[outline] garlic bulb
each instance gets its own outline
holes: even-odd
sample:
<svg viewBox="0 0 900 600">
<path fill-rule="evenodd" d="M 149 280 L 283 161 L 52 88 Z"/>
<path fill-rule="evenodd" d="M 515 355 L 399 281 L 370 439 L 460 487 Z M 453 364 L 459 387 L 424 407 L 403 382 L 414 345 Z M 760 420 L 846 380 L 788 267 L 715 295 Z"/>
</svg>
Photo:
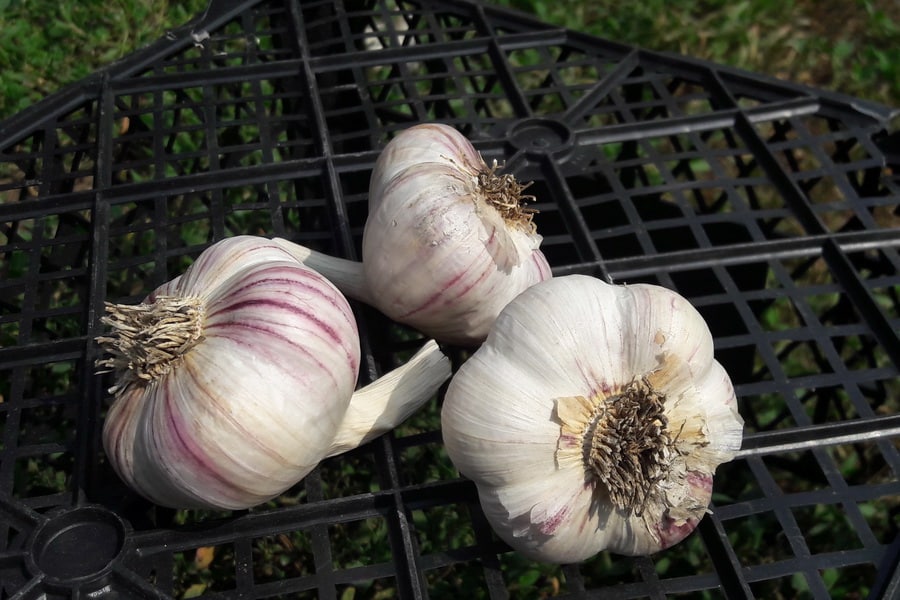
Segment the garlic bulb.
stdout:
<svg viewBox="0 0 900 600">
<path fill-rule="evenodd" d="M 683 297 L 663 288 L 646 284 L 615 286 L 590 277 L 574 275 L 551 279 L 526 290 L 502 311 L 483 346 L 464 363 L 450 383 L 442 409 L 442 430 L 448 454 L 460 472 L 475 481 L 485 514 L 499 536 L 524 555 L 543 562 L 564 563 L 581 561 L 604 549 L 627 555 L 645 555 L 675 544 L 691 532 L 708 509 L 715 466 L 732 458 L 742 443 L 742 422 L 730 378 L 713 356 L 713 341 L 703 318 Z"/>
<path fill-rule="evenodd" d="M 170 507 L 241 509 L 260 504 L 294 485 L 327 456 L 362 443 L 391 428 L 430 397 L 450 373 L 449 363 L 432 341 L 395 377 L 371 384 L 364 395 L 353 394 L 361 359 L 356 322 L 344 296 L 322 276 L 300 264 L 270 240 L 240 235 L 215 244 L 202 253 L 183 275 L 159 287 L 140 306 L 108 305 L 104 322 L 112 328 L 112 334 L 97 339 L 109 356 L 97 363 L 116 372 L 115 399 L 104 422 L 103 443 L 111 464 L 126 484 L 153 502 Z"/>
<path fill-rule="evenodd" d="M 373 305 L 389 317 L 416 328 L 427 335 L 449 343 L 472 345 L 482 342 L 495 318 L 508 302 L 526 288 L 551 276 L 549 265 L 539 248 L 542 237 L 537 234 L 531 211 L 523 206 L 523 187 L 511 174 L 498 175 L 498 165 L 488 167 L 466 138 L 450 126 L 424 123 L 402 131 L 388 144 L 378 158 L 370 180 L 369 213 L 364 230 L 362 266 L 328 257 L 277 239 L 297 259 L 328 276 L 344 293 Z"/>
</svg>

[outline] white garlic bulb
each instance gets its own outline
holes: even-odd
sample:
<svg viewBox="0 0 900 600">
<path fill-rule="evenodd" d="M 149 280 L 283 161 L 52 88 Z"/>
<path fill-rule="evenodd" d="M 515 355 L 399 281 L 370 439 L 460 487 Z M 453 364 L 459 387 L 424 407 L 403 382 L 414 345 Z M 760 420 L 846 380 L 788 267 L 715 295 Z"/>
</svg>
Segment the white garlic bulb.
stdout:
<svg viewBox="0 0 900 600">
<path fill-rule="evenodd" d="M 282 240 L 277 240 L 299 260 L 328 276 L 347 295 L 368 302 L 396 321 L 415 327 L 429 336 L 449 343 L 472 345 L 482 342 L 499 311 L 525 288 L 551 277 L 550 267 L 539 248 L 541 239 L 532 220 L 532 211 L 524 207 L 523 186 L 510 174 L 499 175 L 497 164 L 489 168 L 468 140 L 454 128 L 440 124 L 421 124 L 400 132 L 380 154 L 370 179 L 369 212 L 364 231 L 362 265 L 322 255 Z"/>
<path fill-rule="evenodd" d="M 450 383 L 442 409 L 442 430 L 448 454 L 460 472 L 474 481 L 486 516 L 500 538 L 528 557 L 545 562 L 566 563 L 583 560 L 604 549 L 627 555 L 645 555 L 675 544 L 691 532 L 708 509 L 716 465 L 731 459 L 742 443 L 742 424 L 730 378 L 713 356 L 713 341 L 705 321 L 686 299 L 664 288 L 645 284 L 615 286 L 587 276 L 573 275 L 548 280 L 524 291 L 501 312 L 485 343 L 464 363 Z"/>
<path fill-rule="evenodd" d="M 112 466 L 128 486 L 155 503 L 178 508 L 248 508 L 274 497 L 298 482 L 326 456 L 354 447 L 391 428 L 430 397 L 450 373 L 449 362 L 432 341 L 396 376 L 354 394 L 360 359 L 357 325 L 346 299 L 326 278 L 302 265 L 268 239 L 242 235 L 218 242 L 203 252 L 184 274 L 157 288 L 140 306 L 108 305 L 104 322 L 112 328 L 111 334 L 97 339 L 109 356 L 97 363 L 116 372 L 115 399 L 104 422 L 103 443 Z"/>
</svg>

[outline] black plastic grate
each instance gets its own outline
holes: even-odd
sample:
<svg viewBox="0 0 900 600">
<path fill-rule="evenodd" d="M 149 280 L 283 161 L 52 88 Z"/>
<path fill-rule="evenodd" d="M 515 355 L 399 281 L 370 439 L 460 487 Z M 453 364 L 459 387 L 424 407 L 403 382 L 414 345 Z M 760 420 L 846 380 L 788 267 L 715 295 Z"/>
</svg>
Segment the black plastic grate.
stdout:
<svg viewBox="0 0 900 600">
<path fill-rule="evenodd" d="M 895 597 L 900 589 L 900 337 L 900 183 L 890 170 L 900 168 L 887 108 L 682 57 L 649 52 L 547 26 L 524 16 L 461 0 L 220 1 L 190 24 L 0 125 L 0 599 L 169 598 L 204 593 L 223 598 L 446 598 L 529 598 L 551 595 L 612 598 Z M 382 145 L 397 131 L 419 121 L 444 121 L 466 133 L 488 160 L 496 159 L 533 185 L 543 248 L 556 274 L 589 273 L 623 282 L 650 281 L 676 290 L 691 300 L 711 325 L 718 357 L 732 375 L 747 425 L 743 451 L 716 477 L 712 512 L 684 543 L 651 557 L 634 559 L 602 554 L 580 565 L 545 566 L 528 563 L 494 537 L 479 508 L 473 485 L 459 478 L 440 444 L 439 398 L 392 434 L 322 465 L 293 489 L 266 506 L 237 513 L 182 512 L 151 506 L 125 489 L 106 464 L 99 440 L 109 381 L 91 372 L 103 300 L 134 301 L 182 270 L 215 240 L 243 233 L 284 236 L 335 255 L 359 257 L 370 173 Z M 365 382 L 401 362 L 418 342 L 371 309 L 356 305 L 362 336 Z"/>
</svg>

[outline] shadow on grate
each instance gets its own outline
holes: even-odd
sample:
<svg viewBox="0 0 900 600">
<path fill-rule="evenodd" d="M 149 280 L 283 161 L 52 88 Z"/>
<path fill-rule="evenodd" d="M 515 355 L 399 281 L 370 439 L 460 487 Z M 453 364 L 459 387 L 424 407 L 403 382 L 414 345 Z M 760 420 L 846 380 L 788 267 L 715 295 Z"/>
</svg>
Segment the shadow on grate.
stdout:
<svg viewBox="0 0 900 600">
<path fill-rule="evenodd" d="M 888 597 L 897 589 L 900 440 L 900 185 L 886 168 L 897 159 L 886 108 L 689 59 L 654 53 L 554 28 L 522 16 L 461 0 L 214 1 L 202 17 L 145 50 L 0 124 L 0 561 L 0 598 L 184 598 L 207 594 L 223 598 L 459 598 L 603 597 L 610 598 Z M 239 512 L 176 511 L 150 505 L 127 490 L 107 465 L 99 439 L 109 382 L 92 371 L 104 300 L 133 302 L 185 269 L 206 246 L 238 233 L 286 237 L 330 254 L 358 258 L 367 209 L 368 178 L 381 147 L 399 131 L 418 121 L 444 121 L 466 134 L 488 161 L 495 159 L 532 185 L 542 246 L 555 274 L 590 273 L 623 283 L 650 282 L 679 291 L 709 322 L 719 359 L 731 374 L 747 426 L 739 459 L 719 467 L 710 513 L 697 533 L 673 549 L 637 560 L 603 553 L 579 565 L 531 564 L 495 537 L 481 512 L 473 485 L 459 478 L 440 442 L 440 395 L 396 431 L 345 455 L 325 461 L 301 483 L 266 505 Z M 404 361 L 420 336 L 357 304 L 368 378 Z"/>
</svg>

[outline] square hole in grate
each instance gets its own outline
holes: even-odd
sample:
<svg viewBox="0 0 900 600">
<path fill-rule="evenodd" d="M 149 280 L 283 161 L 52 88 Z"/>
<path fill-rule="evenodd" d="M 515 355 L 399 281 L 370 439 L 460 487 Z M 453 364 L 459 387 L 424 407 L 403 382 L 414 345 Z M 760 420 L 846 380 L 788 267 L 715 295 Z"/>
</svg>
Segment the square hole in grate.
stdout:
<svg viewBox="0 0 900 600">
<path fill-rule="evenodd" d="M 355 567 L 385 563 L 391 563 L 393 558 L 389 539 L 387 521 L 383 518 L 372 517 L 364 520 L 339 523 L 329 525 L 328 530 L 331 543 L 332 562 L 336 569 L 349 569 Z"/>
<path fill-rule="evenodd" d="M 70 453 L 64 451 L 64 447 L 60 443 L 58 451 L 48 453 L 22 457 L 17 459 L 14 466 L 14 479 L 11 491 L 13 498 L 33 498 L 69 492 L 75 467 L 75 457 Z"/>
<path fill-rule="evenodd" d="M 868 597 L 871 586 L 876 578 L 876 565 L 863 563 L 839 567 L 827 567 L 814 572 L 805 571 L 775 579 L 768 579 L 751 583 L 751 588 L 756 598 L 809 598 L 816 597 L 816 590 L 824 589 L 830 598 L 846 598 L 850 600 L 860 600 Z"/>
<path fill-rule="evenodd" d="M 211 546 L 203 546 L 173 554 L 174 564 L 173 576 L 175 584 L 175 598 L 187 598 L 194 597 L 207 593 L 223 592 L 235 589 L 236 585 L 236 572 L 234 548 L 232 544 L 222 544 Z"/>
<path fill-rule="evenodd" d="M 739 403 L 739 410 L 745 421 L 745 432 L 768 431 L 779 429 L 789 429 L 797 426 L 795 413 L 801 411 L 797 401 L 790 397 L 776 392 L 767 392 L 756 394 L 742 393 L 740 387 L 736 387 Z"/>
<path fill-rule="evenodd" d="M 825 568 L 820 573 L 822 579 L 832 598 L 846 598 L 850 600 L 856 598 L 861 599 L 870 597 L 871 589 L 878 576 L 877 565 L 870 563 L 862 563 L 849 565 L 838 568 Z"/>
<path fill-rule="evenodd" d="M 428 589 L 428 597 L 435 600 L 450 600 L 460 598 L 463 593 L 466 598 L 479 599 L 489 598 L 488 591 L 489 590 L 482 565 L 476 561 L 461 563 L 453 563 L 437 568 L 426 570 L 425 575 L 426 585 Z"/>
<path fill-rule="evenodd" d="M 571 591 L 568 587 L 563 570 L 560 566 L 539 563 L 527 560 L 517 553 L 513 552 L 500 555 L 500 567 L 510 599 L 528 599 L 553 597 Z"/>
<path fill-rule="evenodd" d="M 821 503 L 817 505 L 793 507 L 792 511 L 809 549 L 812 554 L 847 551 L 864 547 L 855 529 L 841 505 Z"/>
<path fill-rule="evenodd" d="M 385 600 L 398 597 L 399 592 L 396 578 L 392 577 L 381 577 L 376 579 L 366 580 L 355 580 L 352 584 L 341 585 L 337 586 L 337 597 L 343 600 L 351 599 L 354 600 L 358 599 Z"/>
<path fill-rule="evenodd" d="M 830 484 L 823 471 L 816 456 L 811 451 L 781 453 L 761 458 L 769 474 L 784 494 L 790 494 L 827 489 Z"/>
<path fill-rule="evenodd" d="M 458 473 L 449 458 L 443 445 L 440 441 L 438 432 L 400 439 L 400 443 L 405 446 L 400 454 L 399 469 L 401 481 L 408 485 L 414 485 L 454 480 L 458 477 Z M 406 446 L 415 440 L 416 444 Z"/>
<path fill-rule="evenodd" d="M 795 392 L 796 396 L 805 408 L 807 414 L 813 423 L 824 423 L 849 420 L 859 418 L 861 410 L 864 414 L 870 412 L 858 390 L 851 381 L 847 381 L 846 385 L 828 385 L 824 384 L 807 388 L 798 388 Z"/>
<path fill-rule="evenodd" d="M 307 531 L 292 531 L 256 538 L 252 541 L 253 571 L 254 582 L 262 584 L 314 575 L 315 571 L 315 564 L 310 540 Z"/>
<path fill-rule="evenodd" d="M 812 340 L 804 339 L 788 339 L 774 342 L 772 346 L 773 351 L 780 365 L 782 373 L 788 378 L 800 378 L 804 376 L 816 376 L 836 371 L 829 361 L 821 345 Z"/>
<path fill-rule="evenodd" d="M 900 440 L 895 438 L 872 442 L 859 442 L 828 447 L 826 451 L 835 463 L 840 474 L 848 485 L 859 486 L 872 486 L 872 493 L 887 494 L 889 490 L 900 487 Z"/>
<path fill-rule="evenodd" d="M 723 520 L 723 526 L 726 532 L 730 543 L 741 563 L 744 567 L 792 559 L 794 554 L 780 523 L 773 512 L 762 512 L 755 514 Z"/>
<path fill-rule="evenodd" d="M 476 545 L 476 538 L 468 508 L 462 504 L 448 504 L 428 507 L 411 511 L 411 517 L 420 552 L 424 555 L 471 547 Z"/>
<path fill-rule="evenodd" d="M 320 464 L 319 469 L 324 491 L 325 498 L 336 498 L 380 491 L 379 476 L 371 453 L 360 450 L 344 454 L 334 459 L 327 459 Z"/>
<path fill-rule="evenodd" d="M 79 385 L 81 373 L 79 367 L 79 362 L 75 360 L 59 360 L 56 356 L 49 355 L 44 358 L 43 363 L 27 367 L 24 372 L 24 388 L 22 392 L 22 400 L 29 400 L 35 399 L 45 400 L 49 397 L 62 397 L 73 393 Z"/>
<path fill-rule="evenodd" d="M 760 297 L 751 299 L 746 302 L 757 317 L 759 324 L 764 331 L 775 332 L 785 331 L 802 328 L 805 324 L 797 309 L 796 305 L 790 296 L 771 294 L 765 294 Z"/>
<path fill-rule="evenodd" d="M 876 541 L 881 544 L 887 545 L 894 541 L 898 534 L 896 522 L 896 516 L 900 510 L 899 494 L 895 493 L 890 495 L 886 495 L 866 502 L 862 502 L 857 505 Z"/>
<path fill-rule="evenodd" d="M 795 573 L 795 574 L 778 578 L 771 578 L 758 581 L 750 581 L 751 592 L 755 598 L 811 598 L 809 586 L 804 573 Z"/>
<path fill-rule="evenodd" d="M 72 402 L 61 401 L 30 407 L 23 407 L 20 411 L 16 442 L 18 447 L 46 444 L 58 444 L 63 445 L 74 440 L 76 432 L 76 418 L 77 406 Z"/>
<path fill-rule="evenodd" d="M 634 558 L 622 556 L 603 551 L 579 565 L 579 570 L 584 578 L 586 589 L 601 589 L 643 582 L 637 562 Z"/>
<path fill-rule="evenodd" d="M 716 268 L 698 268 L 675 271 L 669 274 L 676 288 L 691 296 L 693 304 L 700 310 L 707 302 L 715 302 L 715 300 L 708 300 L 703 296 L 716 296 L 725 292 L 720 269 Z"/>
<path fill-rule="evenodd" d="M 764 494 L 756 478 L 745 460 L 734 460 L 722 464 L 717 467 L 714 477 L 714 484 L 712 500 L 718 506 L 724 506 L 762 498 Z"/>
</svg>

